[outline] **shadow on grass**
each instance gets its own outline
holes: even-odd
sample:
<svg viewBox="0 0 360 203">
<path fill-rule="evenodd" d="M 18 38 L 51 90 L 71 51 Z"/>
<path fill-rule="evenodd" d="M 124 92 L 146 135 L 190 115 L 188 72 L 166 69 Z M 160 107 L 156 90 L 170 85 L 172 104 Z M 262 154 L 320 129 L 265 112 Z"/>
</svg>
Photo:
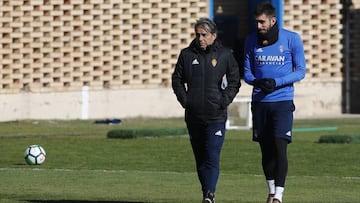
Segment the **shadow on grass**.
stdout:
<svg viewBox="0 0 360 203">
<path fill-rule="evenodd" d="M 85 200 L 24 200 L 30 203 L 146 203 L 144 202 L 137 202 L 121 201 L 101 201 Z"/>
</svg>

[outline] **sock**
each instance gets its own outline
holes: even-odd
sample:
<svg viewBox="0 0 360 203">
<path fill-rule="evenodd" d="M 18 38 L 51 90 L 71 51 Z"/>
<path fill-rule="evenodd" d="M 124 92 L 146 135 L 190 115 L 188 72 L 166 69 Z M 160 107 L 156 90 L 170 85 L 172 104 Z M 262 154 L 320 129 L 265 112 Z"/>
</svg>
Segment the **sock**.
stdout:
<svg viewBox="0 0 360 203">
<path fill-rule="evenodd" d="M 282 187 L 276 186 L 275 189 L 275 193 L 274 198 L 280 200 L 280 202 L 282 202 L 282 198 L 284 190 L 284 187 Z"/>
<path fill-rule="evenodd" d="M 267 182 L 268 187 L 269 191 L 269 194 L 275 194 L 275 181 L 273 180 L 266 180 Z"/>
</svg>

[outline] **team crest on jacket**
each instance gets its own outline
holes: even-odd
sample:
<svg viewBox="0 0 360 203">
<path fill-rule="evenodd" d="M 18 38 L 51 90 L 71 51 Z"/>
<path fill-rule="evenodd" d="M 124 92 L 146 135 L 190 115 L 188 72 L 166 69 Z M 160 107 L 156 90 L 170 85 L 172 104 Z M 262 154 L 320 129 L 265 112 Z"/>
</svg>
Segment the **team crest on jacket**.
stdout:
<svg viewBox="0 0 360 203">
<path fill-rule="evenodd" d="M 283 45 L 280 45 L 279 47 L 279 51 L 282 53 L 284 50 Z"/>
<path fill-rule="evenodd" d="M 212 64 L 214 68 L 217 64 L 217 60 L 216 59 L 212 59 L 211 64 L 212 62 Z"/>
</svg>

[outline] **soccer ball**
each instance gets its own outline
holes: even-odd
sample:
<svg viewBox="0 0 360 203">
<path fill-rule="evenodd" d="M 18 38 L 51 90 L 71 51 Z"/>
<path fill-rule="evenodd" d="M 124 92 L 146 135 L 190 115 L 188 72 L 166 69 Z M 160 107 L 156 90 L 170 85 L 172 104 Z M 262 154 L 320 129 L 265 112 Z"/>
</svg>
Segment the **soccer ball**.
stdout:
<svg viewBox="0 0 360 203">
<path fill-rule="evenodd" d="M 24 157 L 27 164 L 32 165 L 38 165 L 44 163 L 46 155 L 46 153 L 44 149 L 39 145 L 30 145 L 26 150 L 24 154 Z"/>
</svg>

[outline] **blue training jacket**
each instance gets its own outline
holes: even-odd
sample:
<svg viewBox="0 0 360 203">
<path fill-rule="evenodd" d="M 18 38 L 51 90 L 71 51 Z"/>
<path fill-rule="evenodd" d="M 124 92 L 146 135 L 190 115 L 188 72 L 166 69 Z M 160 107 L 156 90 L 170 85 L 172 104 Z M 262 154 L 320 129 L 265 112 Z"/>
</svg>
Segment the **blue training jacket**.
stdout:
<svg viewBox="0 0 360 203">
<path fill-rule="evenodd" d="M 279 34 L 278 41 L 271 45 L 267 46 L 259 46 L 256 33 L 250 34 L 246 39 L 244 53 L 244 78 L 245 82 L 251 85 L 254 79 L 269 78 L 273 78 L 276 83 L 276 90 L 270 94 L 266 94 L 259 88 L 253 88 L 252 99 L 253 101 L 270 102 L 293 100 L 294 96 L 294 88 L 293 83 L 299 81 L 305 77 L 306 71 L 306 63 L 302 41 L 299 35 L 294 32 L 279 28 Z"/>
</svg>

